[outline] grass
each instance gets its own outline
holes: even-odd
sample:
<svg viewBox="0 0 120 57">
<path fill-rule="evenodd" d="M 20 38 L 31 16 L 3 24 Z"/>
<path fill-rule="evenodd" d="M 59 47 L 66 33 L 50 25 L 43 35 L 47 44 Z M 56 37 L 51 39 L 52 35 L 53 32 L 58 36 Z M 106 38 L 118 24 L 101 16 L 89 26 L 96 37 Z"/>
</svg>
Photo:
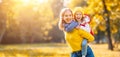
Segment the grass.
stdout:
<svg viewBox="0 0 120 57">
<path fill-rule="evenodd" d="M 0 45 L 0 57 L 69 57 L 70 55 L 69 56 L 70 51 L 66 44 L 54 43 L 49 44 L 51 43 L 47 44 L 21 44 L 7 45 Z M 120 51 L 118 49 L 113 51 L 109 50 L 108 51 L 107 44 L 98 44 L 100 45 L 96 44 L 90 44 L 91 48 L 92 48 L 95 55 L 95 57 L 120 57 Z"/>
<path fill-rule="evenodd" d="M 95 55 L 95 57 L 120 57 L 120 51 L 117 49 L 113 51 L 109 50 L 108 49 L 108 45 L 106 44 L 96 44 L 98 45 L 95 44 L 90 46 L 92 47 L 92 48 Z M 119 46 L 119 48 L 120 48 L 120 47 Z"/>
</svg>

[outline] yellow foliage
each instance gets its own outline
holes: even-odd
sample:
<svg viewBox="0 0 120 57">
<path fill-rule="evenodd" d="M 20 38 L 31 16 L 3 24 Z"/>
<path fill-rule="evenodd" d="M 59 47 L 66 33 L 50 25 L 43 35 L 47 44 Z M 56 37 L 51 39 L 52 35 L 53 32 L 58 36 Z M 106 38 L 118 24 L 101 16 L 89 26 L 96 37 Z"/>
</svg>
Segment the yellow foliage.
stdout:
<svg viewBox="0 0 120 57">
<path fill-rule="evenodd" d="M 48 31 L 44 31 L 45 36 L 49 35 L 48 34 Z"/>
<path fill-rule="evenodd" d="M 82 0 L 70 0 L 70 2 L 68 6 L 68 7 L 73 8 L 77 6 Z"/>
<path fill-rule="evenodd" d="M 111 31 L 113 34 L 118 32 L 118 30 L 116 26 L 114 24 Z"/>
<path fill-rule="evenodd" d="M 22 54 L 17 53 L 16 56 L 17 57 L 30 57 L 28 55 Z"/>
<path fill-rule="evenodd" d="M 99 28 L 101 31 L 105 31 L 106 29 L 106 25 L 105 24 L 101 24 L 100 23 Z"/>
<path fill-rule="evenodd" d="M 0 52 L 0 56 L 5 57 L 7 56 L 2 52 Z"/>
<path fill-rule="evenodd" d="M 97 13 L 91 20 L 90 24 L 94 31 L 95 28 L 96 30 L 97 25 L 98 27 L 101 22 L 103 22 L 104 24 L 105 21 L 101 15 L 97 15 Z"/>
</svg>

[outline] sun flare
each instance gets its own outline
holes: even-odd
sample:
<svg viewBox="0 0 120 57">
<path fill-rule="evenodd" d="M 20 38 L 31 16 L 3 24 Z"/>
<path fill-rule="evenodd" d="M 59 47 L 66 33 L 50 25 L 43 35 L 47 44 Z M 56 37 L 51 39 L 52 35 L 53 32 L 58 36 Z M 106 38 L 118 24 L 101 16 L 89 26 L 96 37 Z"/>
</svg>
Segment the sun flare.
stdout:
<svg viewBox="0 0 120 57">
<path fill-rule="evenodd" d="M 42 3 L 46 0 L 37 0 L 38 3 Z"/>
<path fill-rule="evenodd" d="M 33 3 L 31 2 L 39 3 L 43 3 L 47 1 L 48 0 L 22 0 L 22 2 L 27 4 L 28 3 Z"/>
</svg>

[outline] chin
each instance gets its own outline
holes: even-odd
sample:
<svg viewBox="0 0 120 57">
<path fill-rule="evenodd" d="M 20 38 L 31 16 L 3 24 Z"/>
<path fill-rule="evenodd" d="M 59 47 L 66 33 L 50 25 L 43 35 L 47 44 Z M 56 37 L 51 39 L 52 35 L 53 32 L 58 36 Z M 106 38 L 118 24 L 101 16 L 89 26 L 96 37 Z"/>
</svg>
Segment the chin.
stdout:
<svg viewBox="0 0 120 57">
<path fill-rule="evenodd" d="M 71 21 L 66 22 L 69 23 L 71 23 Z"/>
</svg>

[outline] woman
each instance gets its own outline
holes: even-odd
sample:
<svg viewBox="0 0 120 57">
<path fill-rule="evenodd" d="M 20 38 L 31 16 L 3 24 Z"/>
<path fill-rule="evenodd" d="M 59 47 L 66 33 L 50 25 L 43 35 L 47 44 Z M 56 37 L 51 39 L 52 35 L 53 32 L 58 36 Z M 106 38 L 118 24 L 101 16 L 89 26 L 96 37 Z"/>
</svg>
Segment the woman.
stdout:
<svg viewBox="0 0 120 57">
<path fill-rule="evenodd" d="M 65 37 L 65 39 L 68 45 L 71 49 L 71 53 L 72 51 L 71 56 L 72 57 L 82 57 L 82 51 L 81 53 L 82 48 L 81 45 L 84 38 L 87 39 L 88 42 L 92 42 L 94 39 L 94 37 L 89 33 L 81 29 L 78 29 L 74 28 L 71 30 L 70 30 L 69 25 L 70 27 L 72 22 L 73 23 L 75 28 L 78 24 L 75 20 L 74 22 L 73 15 L 72 11 L 68 8 L 65 8 L 61 10 L 60 15 L 59 25 L 59 29 L 64 31 Z M 88 45 L 87 50 L 88 51 L 86 57 L 94 57 L 94 55 L 90 47 Z M 67 29 L 64 27 L 68 27 Z M 68 29 L 71 31 L 67 31 Z"/>
</svg>

